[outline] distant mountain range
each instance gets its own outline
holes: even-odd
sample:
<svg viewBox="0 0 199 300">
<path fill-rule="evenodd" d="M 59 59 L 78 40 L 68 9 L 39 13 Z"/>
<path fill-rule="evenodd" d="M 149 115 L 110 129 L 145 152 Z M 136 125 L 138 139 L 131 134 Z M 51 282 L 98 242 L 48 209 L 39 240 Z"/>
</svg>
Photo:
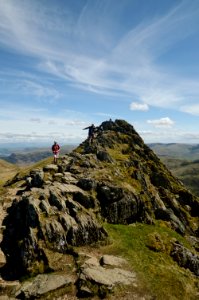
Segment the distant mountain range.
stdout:
<svg viewBox="0 0 199 300">
<path fill-rule="evenodd" d="M 35 148 L 27 147 L 29 148 L 19 149 L 13 149 L 13 150 L 4 148 L 0 149 L 0 159 L 4 160 L 10 163 L 18 165 L 30 165 L 34 163 L 44 159 L 50 156 L 52 156 L 52 152 L 51 149 L 44 147 L 46 148 Z M 73 148 L 74 150 L 75 146 L 76 145 L 65 145 L 61 147 L 60 155 L 61 154 L 69 153 Z"/>
<path fill-rule="evenodd" d="M 198 186 L 199 178 L 199 144 L 192 145 L 190 144 L 184 144 L 172 143 L 168 144 L 154 143 L 153 144 L 149 144 L 149 146 L 162 161 L 174 175 L 180 179 L 186 187 L 192 191 L 195 195 L 199 196 L 199 184 Z"/>
<path fill-rule="evenodd" d="M 46 158 L 52 155 L 50 148 L 44 147 L 40 148 L 34 147 L 27 147 L 22 149 L 16 148 L 0 148 L 0 158 L 10 163 L 21 165 L 25 165 L 34 163 Z M 166 144 L 162 143 L 151 143 L 147 145 L 155 152 L 155 154 L 162 158 L 166 157 L 171 158 L 181 159 L 190 161 L 199 160 L 199 144 L 190 144 L 170 143 Z M 66 145 L 61 148 L 61 154 L 69 153 L 73 149 L 78 145 Z"/>
<path fill-rule="evenodd" d="M 191 144 L 171 143 L 165 144 L 163 143 L 150 143 L 152 144 L 148 144 L 148 145 L 157 155 L 162 157 L 164 156 L 168 157 L 175 158 L 190 160 L 195 160 L 199 159 L 199 144 Z"/>
</svg>

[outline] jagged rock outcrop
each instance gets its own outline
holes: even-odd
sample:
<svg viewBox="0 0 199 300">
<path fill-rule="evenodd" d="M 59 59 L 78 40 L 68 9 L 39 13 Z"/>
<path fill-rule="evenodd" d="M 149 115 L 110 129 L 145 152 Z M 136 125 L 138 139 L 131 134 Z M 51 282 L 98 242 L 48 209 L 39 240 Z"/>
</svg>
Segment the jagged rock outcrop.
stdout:
<svg viewBox="0 0 199 300">
<path fill-rule="evenodd" d="M 5 229 L 4 236 L 1 247 L 7 257 L 6 272 L 10 274 L 11 278 L 19 277 L 27 274 L 35 274 L 50 271 L 49 267 L 49 263 L 45 253 L 47 248 L 52 250 L 65 253 L 70 250 L 70 246 L 78 246 L 86 244 L 91 244 L 106 239 L 107 234 L 92 212 L 90 212 L 75 199 L 79 197 L 81 200 L 80 194 L 83 198 L 87 199 L 83 191 L 75 185 L 55 182 L 48 187 L 44 187 L 43 189 L 33 188 L 29 191 L 24 192 L 19 203 L 17 200 L 8 210 L 8 215 L 4 222 Z"/>
<path fill-rule="evenodd" d="M 179 180 L 175 178 L 161 162 L 151 149 L 145 145 L 142 139 L 130 124 L 121 120 L 116 120 L 115 122 L 109 121 L 101 123 L 103 130 L 96 137 L 90 146 L 88 139 L 72 152 L 61 159 L 58 165 L 48 165 L 41 169 L 32 170 L 28 176 L 24 188 L 24 182 L 18 197 L 8 210 L 8 214 L 3 223 L 5 227 L 1 248 L 6 256 L 7 262 L 2 270 L 2 274 L 14 279 L 28 274 L 33 275 L 53 270 L 51 259 L 48 254 L 49 250 L 59 253 L 71 253 L 73 247 L 91 244 L 99 242 L 105 242 L 107 238 L 107 233 L 103 227 L 103 221 L 115 224 L 128 224 L 136 222 L 144 222 L 151 225 L 157 220 L 161 220 L 167 226 L 183 235 L 187 234 L 198 238 L 198 221 L 199 203 L 198 198 L 192 195 Z M 84 269 L 82 274 L 86 275 Z"/>
</svg>

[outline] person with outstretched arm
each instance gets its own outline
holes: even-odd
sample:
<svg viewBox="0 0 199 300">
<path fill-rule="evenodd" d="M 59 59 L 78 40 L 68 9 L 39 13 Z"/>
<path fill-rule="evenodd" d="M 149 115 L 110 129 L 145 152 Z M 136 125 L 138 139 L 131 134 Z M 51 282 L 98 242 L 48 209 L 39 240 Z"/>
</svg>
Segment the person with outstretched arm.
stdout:
<svg viewBox="0 0 199 300">
<path fill-rule="evenodd" d="M 88 129 L 88 137 L 89 145 L 91 143 L 92 145 L 93 142 L 95 130 L 95 126 L 93 123 L 92 125 L 85 128 L 84 127 L 84 131 L 86 129 Z"/>
</svg>

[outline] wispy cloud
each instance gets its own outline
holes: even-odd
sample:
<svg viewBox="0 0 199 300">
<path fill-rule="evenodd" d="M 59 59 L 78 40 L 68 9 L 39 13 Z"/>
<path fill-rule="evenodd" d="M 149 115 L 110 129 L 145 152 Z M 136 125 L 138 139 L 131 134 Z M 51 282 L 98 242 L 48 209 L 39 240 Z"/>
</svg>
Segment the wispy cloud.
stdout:
<svg viewBox="0 0 199 300">
<path fill-rule="evenodd" d="M 54 88 L 47 86 L 39 84 L 39 83 L 28 80 L 23 80 L 25 81 L 21 81 L 19 84 L 24 92 L 25 94 L 30 95 L 28 94 L 34 95 L 39 98 L 50 98 L 54 100 L 62 97 L 62 95 L 59 91 Z"/>
<path fill-rule="evenodd" d="M 132 102 L 130 105 L 130 110 L 145 111 L 146 111 L 150 108 L 149 107 L 146 103 L 142 103 Z"/>
<path fill-rule="evenodd" d="M 147 120 L 147 123 L 150 124 L 154 125 L 156 127 L 171 127 L 173 126 L 175 122 L 168 117 L 163 117 L 165 118 L 162 118 L 154 120 Z"/>
<path fill-rule="evenodd" d="M 199 93 L 198 79 L 186 78 L 185 74 L 178 75 L 173 65 L 167 68 L 161 64 L 161 57 L 179 41 L 184 40 L 199 30 L 198 26 L 199 5 L 197 0 L 181 0 L 178 5 L 173 7 L 164 15 L 154 17 L 146 22 L 142 22 L 133 26 L 126 31 L 118 30 L 119 34 L 112 35 L 112 29 L 115 25 L 114 20 L 109 18 L 106 1 L 87 2 L 85 6 L 79 7 L 78 13 L 74 13 L 73 9 L 69 6 L 63 11 L 55 3 L 53 9 L 39 1 L 31 2 L 16 0 L 10 0 L 0 2 L 0 43 L 14 51 L 36 58 L 34 67 L 39 71 L 67 81 L 73 86 L 95 93 L 126 97 L 135 96 L 144 105 L 139 109 L 146 110 L 148 106 L 170 107 L 183 110 L 192 114 L 192 110 L 185 109 L 186 96 L 190 90 L 190 84 L 194 87 L 189 98 L 194 104 Z M 52 97 L 57 99 L 63 95 L 53 87 L 40 84 L 36 81 L 25 80 L 22 90 L 33 93 L 38 97 Z M 109 1 L 114 8 L 114 13 L 122 7 L 114 1 Z M 130 109 L 136 109 L 136 104 L 131 104 Z"/>
<path fill-rule="evenodd" d="M 47 76 L 43 77 L 39 74 L 30 73 L 30 72 L 8 70 L 2 71 L 1 69 L 0 74 L 2 78 L 0 81 L 0 94 L 5 94 L 6 89 L 6 94 L 12 94 L 26 96 L 32 96 L 37 99 L 52 103 L 62 98 L 63 94 L 52 81 L 52 78 L 48 78 Z"/>
<path fill-rule="evenodd" d="M 188 113 L 192 115 L 199 116 L 199 104 L 191 104 L 187 105 L 184 105 L 180 107 L 180 111 Z"/>
<path fill-rule="evenodd" d="M 170 131 L 169 129 L 169 136 L 168 133 L 168 127 L 167 130 L 146 131 L 139 131 L 139 133 L 141 136 L 145 141 L 147 143 L 155 142 L 168 143 L 174 142 L 175 143 L 189 143 L 198 144 L 199 134 L 199 133 L 195 133 L 188 131 L 178 130 L 174 130 L 173 127 Z"/>
<path fill-rule="evenodd" d="M 69 120 L 65 122 L 65 125 L 69 126 L 67 125 L 72 126 L 83 126 L 87 123 L 85 121 L 77 120 Z"/>
</svg>

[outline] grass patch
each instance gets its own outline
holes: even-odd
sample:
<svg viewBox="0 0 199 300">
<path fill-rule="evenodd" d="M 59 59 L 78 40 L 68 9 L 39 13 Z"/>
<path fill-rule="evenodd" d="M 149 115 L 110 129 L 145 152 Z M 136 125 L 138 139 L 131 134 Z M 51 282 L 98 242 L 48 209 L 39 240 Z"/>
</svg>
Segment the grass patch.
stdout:
<svg viewBox="0 0 199 300">
<path fill-rule="evenodd" d="M 107 152 L 109 153 L 111 157 L 117 161 L 125 161 L 129 159 L 129 154 L 123 154 L 124 150 L 126 149 L 127 145 L 118 145 L 118 147 L 113 149 L 109 148 L 107 148 Z"/>
<path fill-rule="evenodd" d="M 169 255 L 170 240 L 175 237 L 186 246 L 188 245 L 185 239 L 173 231 L 168 228 L 161 227 L 157 225 L 149 225 L 137 223 L 137 224 L 127 226 L 123 225 L 119 225 L 105 224 L 105 227 L 110 236 L 111 244 L 105 247 L 105 251 L 110 254 L 122 256 L 129 261 L 129 263 L 134 271 L 138 274 L 140 285 L 140 289 L 144 288 L 146 290 L 150 291 L 150 294 L 156 299 L 181 299 L 185 300 L 190 299 L 196 299 L 197 287 L 196 288 L 197 281 L 196 277 L 188 270 L 179 267 L 172 259 Z M 148 239 L 152 232 L 156 232 L 161 238 L 165 246 L 165 251 L 152 251 L 147 247 Z"/>
</svg>

